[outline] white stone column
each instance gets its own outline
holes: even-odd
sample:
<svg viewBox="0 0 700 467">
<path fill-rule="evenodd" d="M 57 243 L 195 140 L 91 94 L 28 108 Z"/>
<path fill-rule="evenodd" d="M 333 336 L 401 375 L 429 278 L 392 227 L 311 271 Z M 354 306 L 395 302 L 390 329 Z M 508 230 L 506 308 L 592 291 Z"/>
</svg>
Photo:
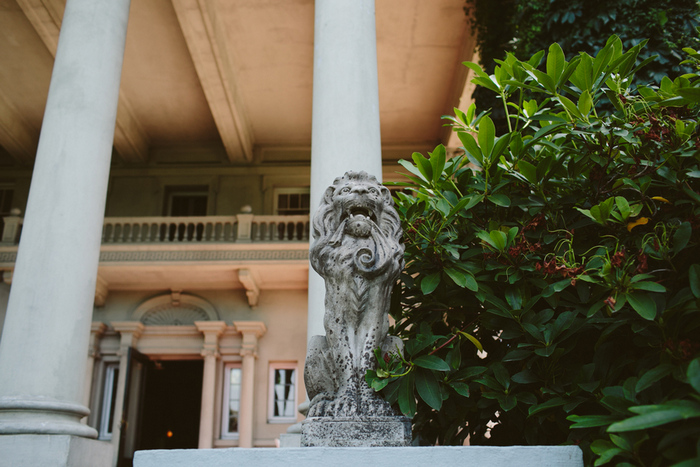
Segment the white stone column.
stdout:
<svg viewBox="0 0 700 467">
<path fill-rule="evenodd" d="M 89 411 L 82 405 L 86 362 L 85 352 L 88 345 L 105 203 L 130 0 L 69 0 L 65 9 L 36 158 L 0 350 L 0 433 L 60 434 L 96 437 L 97 431 L 79 422 Z"/>
<path fill-rule="evenodd" d="M 319 204 L 324 191 L 335 179 L 349 170 L 359 171 L 364 170 L 381 180 L 382 172 L 376 41 L 375 0 L 315 0 L 312 142 L 310 201 L 312 212 Z M 310 268 L 307 340 L 316 335 L 324 335 L 323 323 L 325 286 L 322 278 Z"/>
<path fill-rule="evenodd" d="M 219 338 L 226 328 L 225 322 L 221 321 L 196 321 L 195 324 L 198 330 L 204 334 L 203 348 L 201 354 L 204 358 L 203 378 L 201 404 L 199 438 L 198 449 L 208 449 L 213 448 L 215 399 L 216 389 L 216 366 L 219 356 Z"/>
<path fill-rule="evenodd" d="M 241 371 L 242 375 L 239 420 L 239 447 L 244 448 L 253 448 L 254 395 L 255 367 L 255 361 L 257 357 L 257 340 L 266 333 L 266 325 L 262 322 L 246 321 L 238 321 L 233 323 L 237 331 L 242 334 L 242 347 L 240 353 L 242 357 L 242 366 Z"/>
<path fill-rule="evenodd" d="M 125 415 L 123 412 L 126 395 L 129 364 L 129 348 L 135 347 L 137 342 L 144 330 L 145 326 L 140 322 L 132 321 L 126 322 L 112 322 L 111 324 L 114 330 L 120 333 L 120 347 L 118 353 L 120 359 L 116 393 L 113 397 L 115 398 L 111 441 L 114 456 L 113 465 L 117 465 L 119 453 L 119 448 L 121 440 L 121 430 Z"/>
<path fill-rule="evenodd" d="M 95 359 L 100 357 L 99 347 L 101 338 L 107 327 L 103 322 L 93 322 L 91 325 L 90 339 L 88 349 L 88 355 L 85 376 L 85 387 L 83 393 L 83 403 L 86 407 L 90 407 L 90 402 L 92 390 L 93 375 Z M 87 417 L 82 419 L 82 423 L 87 423 Z"/>
</svg>

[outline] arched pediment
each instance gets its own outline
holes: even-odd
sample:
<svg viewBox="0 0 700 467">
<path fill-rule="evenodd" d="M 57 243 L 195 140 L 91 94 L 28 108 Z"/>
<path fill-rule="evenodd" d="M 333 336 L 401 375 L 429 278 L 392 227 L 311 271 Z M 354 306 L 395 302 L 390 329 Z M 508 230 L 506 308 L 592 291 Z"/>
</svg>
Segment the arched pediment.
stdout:
<svg viewBox="0 0 700 467">
<path fill-rule="evenodd" d="M 215 321 L 219 319 L 218 313 L 215 307 L 209 302 L 199 297 L 190 294 L 180 293 L 173 293 L 169 294 L 163 294 L 147 300 L 137 307 L 132 314 L 132 320 L 141 322 L 146 325 L 194 325 L 195 321 Z"/>
</svg>

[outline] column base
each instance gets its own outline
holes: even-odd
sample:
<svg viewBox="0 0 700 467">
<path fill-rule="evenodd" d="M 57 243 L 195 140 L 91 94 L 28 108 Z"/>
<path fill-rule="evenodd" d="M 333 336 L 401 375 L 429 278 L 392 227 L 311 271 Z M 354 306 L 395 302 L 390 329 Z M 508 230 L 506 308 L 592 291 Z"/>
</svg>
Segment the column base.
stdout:
<svg viewBox="0 0 700 467">
<path fill-rule="evenodd" d="M 301 447 L 398 447 L 411 445 L 411 420 L 406 417 L 398 416 L 396 417 L 370 417 L 344 418 L 314 417 L 308 418 L 302 422 Z"/>
<path fill-rule="evenodd" d="M 80 419 L 89 414 L 89 410 L 80 404 L 55 400 L 47 398 L 0 397 L 0 435 L 29 434 L 43 434 L 76 436 L 88 438 L 97 438 L 98 432 L 93 428 L 80 423 Z"/>
<path fill-rule="evenodd" d="M 76 436 L 60 435 L 40 435 L 19 434 L 15 435 L 0 435 L 0 455 L 3 465 L 10 465 L 16 467 L 111 467 L 113 454 L 113 446 L 108 442 L 94 440 Z"/>
</svg>

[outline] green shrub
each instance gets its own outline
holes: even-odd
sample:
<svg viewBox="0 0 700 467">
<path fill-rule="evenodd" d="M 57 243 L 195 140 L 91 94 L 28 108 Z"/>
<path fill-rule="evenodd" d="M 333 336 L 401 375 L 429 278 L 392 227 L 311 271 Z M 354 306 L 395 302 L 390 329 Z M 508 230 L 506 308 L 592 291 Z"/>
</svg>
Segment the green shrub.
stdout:
<svg viewBox="0 0 700 467">
<path fill-rule="evenodd" d="M 489 77 L 477 64 L 465 63 L 476 72 L 475 82 L 496 93 L 508 115 L 508 132 L 497 137 L 491 118 L 470 106 L 466 113 L 456 109 L 450 121 L 464 146 L 465 155 L 449 159 L 440 145 L 427 158 L 415 152 L 412 163 L 401 161 L 411 175 L 404 186 L 413 195 L 398 194 L 397 208 L 404 224 L 407 266 L 395 293 L 392 314 L 396 321 L 393 331 L 406 341 L 406 356 L 384 355 L 377 371 L 366 374 L 367 382 L 414 421 L 414 432 L 421 444 L 462 444 L 468 435 L 471 444 L 579 444 L 588 464 L 669 465 L 700 455 L 700 301 L 700 141 L 698 130 L 700 75 L 690 73 L 672 81 L 665 77 L 658 87 L 631 87 L 633 74 L 650 60 L 638 61 L 643 43 L 623 52 L 621 41 L 614 35 L 594 58 L 583 52 L 568 63 L 558 44 L 524 62 L 509 54 Z M 605 98 L 614 104 L 614 113 L 602 113 L 598 105 Z M 692 65 L 699 63 L 700 54 L 686 48 Z"/>
</svg>

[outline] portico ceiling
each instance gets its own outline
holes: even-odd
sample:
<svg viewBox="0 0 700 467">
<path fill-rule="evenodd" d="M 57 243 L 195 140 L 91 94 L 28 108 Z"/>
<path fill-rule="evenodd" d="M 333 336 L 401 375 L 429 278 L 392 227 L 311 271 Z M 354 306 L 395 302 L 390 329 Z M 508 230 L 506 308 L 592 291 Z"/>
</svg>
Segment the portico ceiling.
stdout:
<svg viewBox="0 0 700 467">
<path fill-rule="evenodd" d="M 193 159 L 207 147 L 219 152 L 223 164 L 259 163 L 267 148 L 307 149 L 296 153 L 308 154 L 311 138 L 314 0 L 132 0 L 114 145 L 119 165 L 154 164 L 154 152 L 167 159 L 167 148 L 190 148 Z M 463 8 L 464 0 L 376 0 L 380 111 L 382 143 L 385 148 L 404 147 L 409 151 L 448 140 L 439 116 L 450 112 L 465 92 L 466 70 L 460 62 L 471 59 L 474 43 Z M 35 154 L 65 0 L 0 0 L 0 165 L 31 165 Z"/>
</svg>

